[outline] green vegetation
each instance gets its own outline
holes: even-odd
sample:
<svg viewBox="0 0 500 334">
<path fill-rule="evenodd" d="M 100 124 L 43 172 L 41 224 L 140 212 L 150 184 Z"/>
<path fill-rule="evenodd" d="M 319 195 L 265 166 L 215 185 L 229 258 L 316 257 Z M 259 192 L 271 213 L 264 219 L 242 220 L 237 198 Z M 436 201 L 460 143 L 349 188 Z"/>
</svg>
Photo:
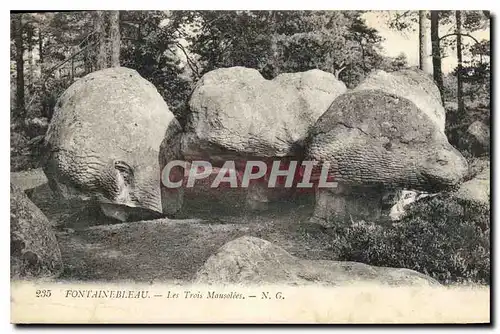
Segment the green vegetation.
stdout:
<svg viewBox="0 0 500 334">
<path fill-rule="evenodd" d="M 118 64 L 135 69 L 144 77 L 155 85 L 181 124 L 185 123 L 187 101 L 192 89 L 204 73 L 220 67 L 243 66 L 258 69 L 265 78 L 272 78 L 281 73 L 301 71 L 317 68 L 334 74 L 349 87 L 354 87 L 373 69 L 392 71 L 408 67 L 405 53 L 390 58 L 384 54 L 382 37 L 377 29 L 369 26 L 365 20 L 364 11 L 119 11 L 82 11 L 74 12 L 17 13 L 11 15 L 11 131 L 16 136 L 10 146 L 22 143 L 22 147 L 15 148 L 12 170 L 25 169 L 37 164 L 37 137 L 42 136 L 52 115 L 53 108 L 60 94 L 76 80 L 93 71 Z M 470 33 L 489 26 L 488 12 L 474 11 L 463 12 L 462 21 L 456 26 L 455 11 L 439 11 L 441 30 L 441 57 L 446 57 L 454 48 L 457 35 L 462 37 L 460 52 L 464 59 L 454 72 L 444 78 L 445 100 L 461 101 L 465 98 L 466 110 L 449 109 L 447 132 L 454 143 L 472 122 L 479 107 L 483 113 L 489 106 L 490 45 L 488 40 L 475 40 Z M 382 13 L 381 23 L 403 33 L 414 32 L 419 11 Z M 430 15 L 424 13 L 420 19 L 429 23 Z M 457 93 L 457 77 L 461 80 L 461 90 Z"/>
<path fill-rule="evenodd" d="M 490 284 L 490 212 L 489 207 L 483 207 L 469 203 L 464 203 L 450 197 L 441 196 L 419 201 L 413 204 L 406 215 L 402 220 L 390 225 L 365 222 L 360 222 L 348 224 L 340 223 L 330 232 L 334 237 L 332 242 L 333 248 L 339 260 L 357 261 L 379 266 L 410 268 L 427 274 L 443 283 L 475 283 Z"/>
</svg>

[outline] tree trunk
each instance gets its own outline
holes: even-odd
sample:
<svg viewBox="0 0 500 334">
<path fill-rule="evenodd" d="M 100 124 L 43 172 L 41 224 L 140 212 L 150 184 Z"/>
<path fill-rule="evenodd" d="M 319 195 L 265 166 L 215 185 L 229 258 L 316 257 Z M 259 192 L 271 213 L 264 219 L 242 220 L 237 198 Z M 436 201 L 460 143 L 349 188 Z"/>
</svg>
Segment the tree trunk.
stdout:
<svg viewBox="0 0 500 334">
<path fill-rule="evenodd" d="M 111 67 L 120 67 L 120 39 L 119 16 L 119 11 L 112 11 L 109 13 L 110 27 L 110 36 L 111 42 L 110 40 L 111 60 Z"/>
<path fill-rule="evenodd" d="M 430 41 L 430 22 L 427 16 L 429 11 L 422 11 L 422 9 L 419 13 L 419 68 L 426 73 L 432 75 L 433 72 L 432 67 L 432 52 L 430 49 L 431 44 Z"/>
<path fill-rule="evenodd" d="M 35 67 L 34 62 L 34 50 L 33 43 L 34 28 L 32 24 L 28 24 L 26 27 L 27 35 L 27 41 L 28 67 L 27 85 L 28 89 L 28 96 L 31 96 L 33 94 L 33 90 L 34 76 L 35 76 L 34 71 Z"/>
<path fill-rule="evenodd" d="M 107 67 L 106 46 L 106 33 L 104 17 L 103 11 L 96 11 L 95 14 L 94 24 L 95 26 L 96 37 L 98 41 L 98 48 L 96 59 L 96 69 L 99 70 L 103 69 Z"/>
<path fill-rule="evenodd" d="M 75 75 L 75 61 L 74 56 L 71 60 L 71 67 L 70 78 L 70 82 L 73 83 Z"/>
<path fill-rule="evenodd" d="M 88 44 L 90 42 L 87 42 L 82 45 L 82 48 L 84 48 L 84 75 L 88 74 L 88 73 L 92 72 L 92 58 L 91 54 L 93 54 L 89 51 Z"/>
<path fill-rule="evenodd" d="M 39 22 L 38 29 L 38 39 L 39 59 L 40 77 L 43 81 L 44 75 L 44 67 L 43 38 L 41 25 Z M 40 89 L 41 93 L 40 94 L 42 98 L 41 99 L 41 110 L 42 116 L 48 117 L 49 119 L 49 108 L 46 97 L 45 82 L 42 82 Z"/>
<path fill-rule="evenodd" d="M 465 109 L 464 104 L 463 88 L 462 75 L 462 70 L 463 66 L 462 61 L 462 35 L 461 37 L 462 29 L 462 22 L 461 11 L 457 10 L 456 13 L 456 19 L 457 41 L 457 58 L 458 62 L 457 79 L 457 97 L 458 111 L 459 115 L 462 115 Z"/>
<path fill-rule="evenodd" d="M 443 80 L 441 60 L 441 56 L 439 36 L 439 11 L 434 11 L 434 9 L 431 13 L 431 32 L 432 52 L 433 74 L 434 80 L 440 91 L 441 95 L 441 99 L 444 104 L 443 87 Z"/>
<path fill-rule="evenodd" d="M 16 107 L 18 116 L 22 119 L 24 118 L 25 114 L 24 77 L 24 61 L 23 56 L 24 52 L 23 43 L 23 35 L 22 14 L 18 14 L 15 20 L 14 26 L 15 36 L 16 60 Z"/>
<path fill-rule="evenodd" d="M 39 57 L 39 61 L 41 68 L 44 61 L 43 54 L 43 45 L 42 30 L 40 26 L 38 28 L 38 39 Z M 41 71 L 41 77 L 43 77 L 42 72 L 42 68 Z"/>
<path fill-rule="evenodd" d="M 271 31 L 270 42 L 270 59 L 268 64 L 270 65 L 270 72 L 269 74 L 271 79 L 277 76 L 280 72 L 279 67 L 279 60 L 278 62 L 279 54 L 278 45 L 277 28 L 277 24 L 276 19 L 277 21 L 276 12 L 274 11 L 270 11 L 269 15 Z"/>
</svg>

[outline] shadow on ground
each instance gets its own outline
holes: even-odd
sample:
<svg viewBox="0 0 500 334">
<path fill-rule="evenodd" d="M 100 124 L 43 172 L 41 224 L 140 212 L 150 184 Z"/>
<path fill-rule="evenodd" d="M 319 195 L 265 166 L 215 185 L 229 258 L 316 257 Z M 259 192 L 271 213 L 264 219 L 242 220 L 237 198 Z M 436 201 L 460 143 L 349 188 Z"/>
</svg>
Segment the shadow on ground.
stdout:
<svg viewBox="0 0 500 334">
<path fill-rule="evenodd" d="M 300 197 L 290 201 L 271 203 L 266 210 L 253 211 L 245 210 L 234 204 L 226 205 L 222 201 L 209 198 L 187 201 L 183 215 L 184 219 L 169 219 L 165 218 L 147 221 L 119 223 L 102 216 L 98 209 L 64 203 L 54 198 L 46 183 L 32 190 L 32 200 L 47 216 L 55 225 L 65 267 L 61 280 L 95 281 L 109 281 L 166 282 L 190 280 L 203 263 L 224 244 L 244 235 L 253 236 L 267 240 L 283 248 L 293 255 L 306 259 L 333 259 L 333 253 L 327 236 L 313 229 L 309 229 L 307 222 L 313 211 L 314 198 L 309 195 Z"/>
</svg>

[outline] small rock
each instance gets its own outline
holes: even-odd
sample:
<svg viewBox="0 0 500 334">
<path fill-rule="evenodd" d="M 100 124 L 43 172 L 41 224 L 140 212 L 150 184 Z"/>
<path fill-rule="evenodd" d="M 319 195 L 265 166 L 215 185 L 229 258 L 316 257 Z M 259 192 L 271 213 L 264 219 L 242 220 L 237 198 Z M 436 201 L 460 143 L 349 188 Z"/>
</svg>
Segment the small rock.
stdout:
<svg viewBox="0 0 500 334">
<path fill-rule="evenodd" d="M 11 278 L 28 278 L 55 277 L 61 273 L 63 266 L 59 246 L 53 230 L 50 223 L 43 213 L 28 199 L 21 189 L 11 183 L 10 202 L 10 223 L 11 235 L 10 239 L 11 245 Z"/>
<path fill-rule="evenodd" d="M 38 187 L 47 183 L 47 179 L 41 167 L 36 169 L 27 170 L 16 172 L 10 172 L 10 178 L 11 182 L 24 191 L 33 189 Z"/>
<path fill-rule="evenodd" d="M 389 214 L 390 219 L 394 221 L 399 220 L 404 217 L 407 211 L 406 211 L 409 205 L 423 198 L 436 195 L 434 194 L 428 194 L 423 192 L 407 190 L 403 190 L 397 193 L 398 197 L 395 203 L 391 208 Z"/>
<path fill-rule="evenodd" d="M 463 183 L 457 191 L 453 193 L 455 197 L 467 202 L 471 202 L 485 206 L 490 206 L 490 168 L 488 167 L 481 172 L 472 179 L 468 181 Z"/>
<path fill-rule="evenodd" d="M 471 147 L 472 152 L 476 155 L 479 155 L 486 152 L 490 151 L 490 131 L 489 127 L 480 121 L 475 121 L 468 127 L 467 133 L 470 135 Z"/>
</svg>

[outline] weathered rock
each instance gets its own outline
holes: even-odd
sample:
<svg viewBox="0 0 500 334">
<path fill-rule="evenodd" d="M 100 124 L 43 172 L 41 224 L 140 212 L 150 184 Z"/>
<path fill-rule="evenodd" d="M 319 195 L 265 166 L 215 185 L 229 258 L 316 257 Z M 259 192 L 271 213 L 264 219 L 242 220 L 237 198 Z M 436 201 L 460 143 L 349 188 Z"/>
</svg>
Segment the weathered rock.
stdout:
<svg viewBox="0 0 500 334">
<path fill-rule="evenodd" d="M 366 191 L 382 195 L 386 189 L 411 189 L 434 192 L 455 187 L 460 183 L 467 172 L 467 161 L 448 141 L 445 135 L 430 117 L 408 99 L 380 90 L 358 90 L 346 93 L 336 99 L 325 114 L 319 119 L 311 132 L 310 142 L 306 154 L 306 160 L 318 161 L 320 166 L 327 162 L 330 166 L 330 175 L 341 186 L 337 189 L 319 189 L 319 192 L 326 192 L 328 196 L 345 196 L 350 193 L 362 193 Z M 332 207 L 321 214 L 357 217 L 358 211 L 350 212 Z M 371 200 L 365 201 L 361 198 L 357 198 L 357 206 L 371 206 Z M 366 217 L 361 214 L 360 218 L 375 219 L 377 215 Z"/>
<path fill-rule="evenodd" d="M 369 74 L 367 78 L 359 85 L 355 89 L 355 91 L 368 90 L 376 89 L 408 99 L 412 102 L 433 121 L 437 124 L 440 131 L 444 132 L 445 126 L 445 117 L 446 113 L 442 104 L 440 91 L 430 76 L 424 72 L 419 70 L 404 70 L 388 73 L 381 70 L 375 70 Z"/>
<path fill-rule="evenodd" d="M 468 181 L 461 184 L 459 189 L 453 193 L 453 196 L 463 201 L 477 204 L 489 207 L 490 203 L 490 167 L 487 167 L 481 172 L 472 179 Z"/>
<path fill-rule="evenodd" d="M 221 247 L 218 252 L 210 257 L 196 275 L 194 279 L 195 283 L 208 284 L 247 284 L 251 285 L 270 284 L 305 285 L 309 284 L 331 286 L 348 284 L 356 282 L 375 283 L 393 285 L 438 285 L 438 281 L 412 270 L 370 266 L 362 263 L 321 260 L 303 260 L 293 256 L 281 248 L 267 241 L 258 238 L 245 236 L 232 241 Z"/>
<path fill-rule="evenodd" d="M 170 188 L 166 187 L 164 181 L 167 176 L 170 181 L 174 182 L 182 179 L 185 171 L 181 168 L 177 166 L 171 169 L 168 173 L 164 173 L 164 168 L 168 162 L 178 160 L 182 161 L 183 158 L 181 150 L 182 130 L 180 124 L 176 121 L 172 121 L 168 127 L 160 147 L 159 160 L 161 171 L 161 180 L 160 184 L 161 190 L 161 200 L 163 213 L 171 217 L 173 217 L 181 211 L 183 203 L 184 194 L 184 190 L 182 187 L 178 188 Z"/>
<path fill-rule="evenodd" d="M 323 162 L 328 161 L 337 181 L 360 185 L 406 186 L 418 189 L 433 190 L 440 186 L 454 186 L 462 179 L 467 170 L 467 162 L 460 153 L 449 144 L 445 135 L 438 131 L 434 123 L 409 100 L 382 91 L 368 90 L 347 93 L 336 99 L 335 102 L 317 122 L 312 132 L 312 142 L 308 149 L 307 156 L 315 160 Z"/>
<path fill-rule="evenodd" d="M 346 91 L 346 87 L 344 83 L 338 80 L 331 74 L 317 69 L 313 69 L 305 72 L 288 73 L 284 73 L 277 76 L 271 81 L 278 83 L 282 86 L 292 86 L 298 89 L 300 98 L 304 100 L 307 105 L 306 110 L 316 116 L 316 120 L 325 111 L 336 97 Z"/>
<path fill-rule="evenodd" d="M 34 169 L 16 172 L 10 172 L 10 182 L 14 184 L 18 187 L 23 191 L 29 190 L 37 187 L 43 184 L 47 183 L 47 179 L 42 169 L 38 168 Z"/>
<path fill-rule="evenodd" d="M 419 200 L 430 196 L 434 196 L 434 194 L 429 194 L 417 191 L 407 190 L 403 190 L 396 193 L 397 197 L 395 198 L 395 202 L 393 206 L 392 205 L 388 214 L 391 220 L 400 220 L 406 214 L 406 210 L 409 206 L 411 204 Z"/>
<path fill-rule="evenodd" d="M 61 273 L 63 267 L 61 258 L 61 254 L 58 243 L 51 225 L 45 216 L 26 196 L 21 189 L 11 183 L 10 190 L 10 232 L 11 264 L 11 278 L 55 277 Z"/>
<path fill-rule="evenodd" d="M 309 129 L 324 112 L 335 98 L 346 90 L 345 86 L 332 75 L 318 70 L 291 74 L 283 74 L 272 80 L 265 80 L 257 70 L 242 67 L 220 68 L 202 76 L 189 101 L 190 113 L 182 146 L 182 151 L 185 157 L 194 159 L 203 158 L 210 160 L 241 157 L 277 157 L 294 156 L 301 150 L 303 141 L 306 137 Z"/>
<path fill-rule="evenodd" d="M 56 104 L 55 111 L 45 138 L 46 158 L 44 169 L 52 189 L 59 195 L 66 199 L 75 199 L 79 201 L 91 201 L 99 203 L 106 214 L 123 221 L 138 215 L 139 219 L 149 216 L 156 216 L 162 213 L 160 186 L 160 173 L 159 150 L 168 128 L 172 125 L 175 129 L 176 120 L 163 99 L 154 86 L 133 70 L 125 68 L 110 68 L 89 74 L 73 83 L 61 96 Z"/>
<path fill-rule="evenodd" d="M 490 148 L 490 131 L 489 127 L 480 121 L 475 121 L 468 127 L 467 132 L 469 139 L 471 151 L 477 155 L 483 154 L 484 153 L 489 152 Z"/>
<path fill-rule="evenodd" d="M 335 98 L 346 91 L 346 86 L 331 74 L 318 70 L 296 73 L 282 74 L 271 80 L 265 80 L 257 70 L 241 67 L 216 69 L 204 75 L 193 92 L 189 102 L 190 112 L 181 146 L 182 154 L 187 161 L 200 160 L 210 161 L 214 167 L 221 167 L 226 160 L 240 161 L 242 167 L 247 160 L 258 160 L 271 164 L 273 160 L 301 159 L 304 150 L 303 141 L 307 136 L 310 128 L 324 112 Z M 289 196 L 290 191 L 272 190 L 256 186 L 248 189 L 248 196 L 242 195 L 249 207 L 265 207 L 271 197 Z M 242 173 L 239 165 L 235 167 Z"/>
<path fill-rule="evenodd" d="M 329 226 L 335 222 L 331 219 L 351 220 L 360 217 L 379 217 L 382 213 L 383 203 L 382 192 L 380 188 L 374 187 L 375 188 L 363 187 L 353 188 L 340 183 L 336 188 L 328 189 L 316 189 L 314 214 L 310 222 L 322 224 L 320 225 Z"/>
</svg>

